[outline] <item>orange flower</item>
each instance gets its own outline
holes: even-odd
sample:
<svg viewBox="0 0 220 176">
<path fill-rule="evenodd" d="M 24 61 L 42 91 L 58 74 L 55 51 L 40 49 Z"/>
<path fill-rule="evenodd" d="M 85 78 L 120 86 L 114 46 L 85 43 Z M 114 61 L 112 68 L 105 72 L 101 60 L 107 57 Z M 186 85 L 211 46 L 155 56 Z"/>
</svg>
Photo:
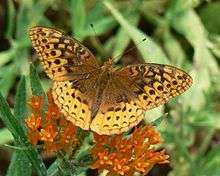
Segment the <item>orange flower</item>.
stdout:
<svg viewBox="0 0 220 176">
<path fill-rule="evenodd" d="M 154 150 L 153 145 L 155 144 L 159 144 L 161 141 L 159 133 L 155 131 L 153 127 L 148 126 L 142 129 L 140 128 L 136 128 L 130 137 L 124 138 L 123 135 L 119 135 L 112 137 L 104 136 L 100 136 L 96 134 L 94 138 L 96 142 L 96 144 L 91 153 L 93 158 L 95 161 L 91 166 L 92 169 L 97 169 L 101 170 L 105 169 L 109 170 L 108 175 L 112 176 L 115 175 L 125 175 L 132 176 L 135 172 L 139 172 L 143 174 L 147 174 L 151 170 L 155 164 L 164 164 L 169 162 L 168 160 L 169 156 L 165 154 L 164 150 L 158 152 Z"/>
<path fill-rule="evenodd" d="M 28 105 L 34 110 L 35 114 L 36 114 L 40 115 L 42 107 L 43 107 L 44 103 L 44 97 L 42 96 L 38 97 L 34 96 L 32 97 L 30 102 L 28 102 Z"/>
<path fill-rule="evenodd" d="M 50 125 L 46 126 L 43 130 L 42 128 L 40 132 L 41 138 L 41 140 L 44 141 L 53 142 L 55 139 L 57 135 L 57 130 L 55 126 L 53 125 Z"/>
<path fill-rule="evenodd" d="M 70 146 L 75 142 L 76 144 L 77 140 L 75 136 L 76 136 L 76 125 L 75 127 L 72 123 L 68 123 L 66 127 L 65 127 L 63 132 L 61 133 L 60 138 L 60 144 L 61 148 L 65 150 L 66 151 L 68 150 L 69 146 Z"/>
<path fill-rule="evenodd" d="M 34 116 L 36 115 L 32 113 L 30 117 L 26 119 L 25 120 L 26 123 L 28 128 L 34 131 L 34 130 L 38 130 L 41 126 L 42 120 L 40 116 Z"/>
<path fill-rule="evenodd" d="M 113 167 L 113 171 L 114 171 L 119 174 L 122 175 L 126 175 L 126 174 L 130 169 L 131 168 L 127 165 L 128 161 L 127 158 L 120 159 L 120 161 L 117 157 L 115 160 L 114 158 Z"/>
<path fill-rule="evenodd" d="M 76 127 L 70 122 L 65 119 L 54 102 L 52 96 L 51 91 L 49 91 L 48 94 L 48 104 L 46 112 L 43 112 L 44 100 L 46 99 L 42 96 L 38 97 L 33 96 L 28 104 L 29 104 L 32 110 L 32 112 L 31 116 L 26 119 L 25 121 L 28 128 L 28 137 L 30 142 L 35 145 L 39 142 L 43 143 L 43 147 L 46 152 L 57 152 L 58 150 L 62 150 L 62 149 L 66 151 L 71 147 L 74 142 L 77 142 L 76 135 Z M 41 119 L 43 118 L 42 117 L 45 113 L 45 121 Z"/>
<path fill-rule="evenodd" d="M 52 93 L 50 89 L 47 94 L 48 96 L 48 110 L 46 114 L 46 120 L 49 122 L 53 120 L 55 120 L 59 119 L 62 114 L 61 113 L 58 108 L 55 104 L 53 100 Z"/>
<path fill-rule="evenodd" d="M 40 139 L 40 135 L 39 131 L 35 130 L 37 131 L 33 131 L 30 133 L 28 133 L 28 137 L 31 144 L 36 145 Z"/>
</svg>

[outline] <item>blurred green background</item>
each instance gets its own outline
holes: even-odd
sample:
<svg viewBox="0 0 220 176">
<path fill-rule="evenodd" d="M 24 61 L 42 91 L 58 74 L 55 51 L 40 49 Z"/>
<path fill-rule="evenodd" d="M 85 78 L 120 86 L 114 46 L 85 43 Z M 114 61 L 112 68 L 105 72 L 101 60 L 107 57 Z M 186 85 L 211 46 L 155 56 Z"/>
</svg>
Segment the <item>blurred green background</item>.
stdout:
<svg viewBox="0 0 220 176">
<path fill-rule="evenodd" d="M 156 176 L 161 175 L 178 176 L 220 176 L 220 170 L 220 57 L 220 1 L 213 0 L 108 0 L 6 0 L 0 0 L 0 90 L 13 110 L 17 85 L 21 75 L 25 75 L 28 79 L 30 63 L 35 63 L 43 86 L 47 90 L 51 83 L 39 65 L 37 57 L 32 48 L 28 35 L 28 28 L 37 25 L 51 27 L 62 30 L 79 40 L 93 52 L 101 64 L 110 57 L 118 56 L 133 46 L 138 45 L 133 51 L 128 53 L 121 58 L 116 57 L 116 66 L 124 66 L 129 64 L 149 62 L 174 65 L 187 71 L 194 78 L 194 84 L 185 94 L 173 100 L 168 104 L 146 113 L 146 122 L 159 122 L 158 128 L 164 139 L 164 146 L 170 156 L 170 165 L 156 166 L 149 175 Z M 9 143 L 14 139 L 0 120 L 0 175 L 6 175 L 13 153 L 10 149 L 3 145 Z M 91 28 L 89 24 L 93 24 L 95 31 Z M 147 40 L 139 44 L 143 38 Z"/>
</svg>

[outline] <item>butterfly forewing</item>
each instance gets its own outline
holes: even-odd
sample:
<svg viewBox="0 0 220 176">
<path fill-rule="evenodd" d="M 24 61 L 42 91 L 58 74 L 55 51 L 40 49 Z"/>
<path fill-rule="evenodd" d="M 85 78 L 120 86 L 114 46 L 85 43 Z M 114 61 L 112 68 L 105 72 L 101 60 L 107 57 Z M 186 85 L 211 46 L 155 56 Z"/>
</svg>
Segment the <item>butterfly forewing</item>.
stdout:
<svg viewBox="0 0 220 176">
<path fill-rule="evenodd" d="M 96 69 L 99 68 L 95 58 L 89 50 L 79 42 L 75 39 L 72 38 L 65 35 L 61 32 L 50 28 L 40 27 L 33 27 L 29 32 L 30 37 L 33 45 L 39 56 L 42 64 L 48 76 L 52 79 L 58 81 L 62 81 L 71 79 L 78 78 L 77 76 Z"/>
</svg>

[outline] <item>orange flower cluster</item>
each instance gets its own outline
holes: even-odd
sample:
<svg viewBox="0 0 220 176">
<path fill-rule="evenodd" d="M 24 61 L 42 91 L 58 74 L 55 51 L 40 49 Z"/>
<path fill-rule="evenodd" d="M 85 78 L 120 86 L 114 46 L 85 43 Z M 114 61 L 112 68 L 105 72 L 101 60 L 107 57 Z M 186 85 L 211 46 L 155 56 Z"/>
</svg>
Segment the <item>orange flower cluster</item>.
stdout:
<svg viewBox="0 0 220 176">
<path fill-rule="evenodd" d="M 37 97 L 33 96 L 30 102 L 28 102 L 28 103 L 32 110 L 32 114 L 25 121 L 28 128 L 28 133 L 29 141 L 33 144 L 35 145 L 39 143 L 39 142 L 43 143 L 43 146 L 46 152 L 56 152 L 59 150 L 63 150 L 67 151 L 72 145 L 73 143 L 77 142 L 75 135 L 76 135 L 76 127 L 71 123 L 62 118 L 62 114 L 59 112 L 58 107 L 54 104 L 51 92 L 50 90 L 48 93 L 48 103 L 47 110 L 44 117 L 42 110 L 45 102 L 45 100 L 43 96 Z"/>
<path fill-rule="evenodd" d="M 148 126 L 143 129 L 139 128 L 136 128 L 130 137 L 124 139 L 123 135 L 118 135 L 111 138 L 107 136 L 105 136 L 94 134 L 94 137 L 96 144 L 92 151 L 92 156 L 95 161 L 91 167 L 93 169 L 97 169 L 100 171 L 106 169 L 109 171 L 108 176 L 124 175 L 128 176 L 132 176 L 136 172 L 142 173 L 144 175 L 148 173 L 152 168 L 156 164 L 162 164 L 169 163 L 168 158 L 170 157 L 165 154 L 165 150 L 159 151 L 155 151 L 153 145 L 161 143 L 161 141 L 159 133 L 155 131 L 154 127 Z"/>
</svg>

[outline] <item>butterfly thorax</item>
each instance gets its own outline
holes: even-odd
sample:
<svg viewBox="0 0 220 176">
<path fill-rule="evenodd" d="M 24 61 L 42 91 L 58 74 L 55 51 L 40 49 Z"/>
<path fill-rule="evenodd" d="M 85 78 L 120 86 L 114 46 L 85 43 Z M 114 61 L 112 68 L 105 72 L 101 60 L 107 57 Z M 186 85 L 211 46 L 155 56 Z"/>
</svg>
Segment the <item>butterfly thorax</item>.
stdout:
<svg viewBox="0 0 220 176">
<path fill-rule="evenodd" d="M 113 70 L 113 61 L 114 60 L 110 59 L 109 60 L 105 62 L 101 68 L 102 70 L 102 72 L 112 72 Z"/>
<path fill-rule="evenodd" d="M 111 80 L 112 75 L 113 71 L 113 61 L 110 59 L 109 61 L 105 62 L 101 68 L 101 71 L 98 77 L 97 83 L 96 86 L 96 94 L 91 110 L 92 108 L 92 118 L 94 118 L 98 112 L 99 109 L 104 97 L 103 98 L 103 93 L 106 87 L 109 83 Z"/>
</svg>

